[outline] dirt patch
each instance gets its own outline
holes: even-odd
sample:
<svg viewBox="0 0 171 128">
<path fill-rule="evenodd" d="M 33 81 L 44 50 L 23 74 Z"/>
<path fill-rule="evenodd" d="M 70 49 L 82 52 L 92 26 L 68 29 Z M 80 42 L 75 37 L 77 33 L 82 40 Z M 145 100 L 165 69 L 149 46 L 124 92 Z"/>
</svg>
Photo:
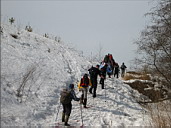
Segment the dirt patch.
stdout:
<svg viewBox="0 0 171 128">
<path fill-rule="evenodd" d="M 132 71 L 128 72 L 127 72 L 123 79 L 126 81 L 124 83 L 128 84 L 130 87 L 136 90 L 140 93 L 148 97 L 151 101 L 152 102 L 158 102 L 162 99 L 166 97 L 167 90 L 166 90 L 161 87 L 156 88 L 154 83 L 156 82 L 151 79 L 149 74 L 139 73 Z M 129 80 L 134 80 L 131 82 L 129 82 Z"/>
<path fill-rule="evenodd" d="M 165 97 L 163 93 L 163 90 L 158 90 L 154 89 L 154 84 L 151 82 L 144 82 L 140 81 L 136 81 L 131 83 L 124 82 L 127 84 L 131 87 L 136 90 L 140 93 L 146 96 L 150 99 L 152 100 L 150 101 L 156 102 L 160 99 L 164 98 Z"/>
</svg>

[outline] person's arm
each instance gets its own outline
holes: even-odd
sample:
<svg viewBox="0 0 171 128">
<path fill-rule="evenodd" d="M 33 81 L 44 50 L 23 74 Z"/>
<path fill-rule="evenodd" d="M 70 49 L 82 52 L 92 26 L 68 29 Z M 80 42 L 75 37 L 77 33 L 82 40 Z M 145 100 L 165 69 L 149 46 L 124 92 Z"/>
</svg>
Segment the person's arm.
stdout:
<svg viewBox="0 0 171 128">
<path fill-rule="evenodd" d="M 73 100 L 78 101 L 81 99 L 77 97 L 74 90 L 71 91 L 72 98 Z"/>
</svg>

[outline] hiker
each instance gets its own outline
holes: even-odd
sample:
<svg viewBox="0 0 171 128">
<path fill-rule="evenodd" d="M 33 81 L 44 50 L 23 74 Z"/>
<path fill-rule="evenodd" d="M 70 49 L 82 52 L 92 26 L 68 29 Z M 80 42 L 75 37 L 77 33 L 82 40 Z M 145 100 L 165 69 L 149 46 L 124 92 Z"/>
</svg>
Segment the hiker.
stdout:
<svg viewBox="0 0 171 128">
<path fill-rule="evenodd" d="M 103 90 L 104 88 L 104 81 L 106 77 L 106 73 L 107 65 L 105 62 L 101 62 L 101 64 L 99 68 L 100 68 L 100 74 L 101 78 L 100 79 L 100 83 Z"/>
<path fill-rule="evenodd" d="M 68 123 L 69 118 L 71 113 L 72 107 L 72 102 L 71 104 L 72 99 L 76 101 L 79 101 L 80 99 L 81 98 L 77 98 L 77 97 L 74 90 L 74 84 L 70 84 L 69 87 L 62 90 L 61 93 L 60 101 L 63 107 L 62 118 L 62 123 L 63 121 L 65 126 L 70 126 Z"/>
<path fill-rule="evenodd" d="M 126 68 L 127 68 L 123 62 L 120 68 L 121 68 L 121 77 L 124 77 Z"/>
<path fill-rule="evenodd" d="M 87 106 L 87 97 L 88 87 L 93 85 L 91 83 L 91 82 L 88 76 L 88 74 L 84 74 L 79 83 L 78 84 L 79 91 L 82 91 L 81 100 L 80 98 L 80 103 L 84 105 L 84 108 L 87 108 L 86 104 Z"/>
<path fill-rule="evenodd" d="M 119 70 L 120 72 L 118 63 L 115 63 L 114 74 L 114 78 L 116 76 L 118 79 L 119 75 Z"/>
<path fill-rule="evenodd" d="M 90 93 L 94 95 L 93 96 L 95 99 L 96 95 L 97 83 L 97 79 L 98 75 L 100 75 L 99 65 L 96 65 L 96 67 L 93 67 L 93 66 L 89 69 L 88 69 L 90 76 L 90 78 L 92 85 L 89 90 Z M 93 89 L 93 93 L 92 92 Z"/>
<path fill-rule="evenodd" d="M 112 72 L 112 67 L 109 62 L 107 65 L 106 71 L 110 79 L 112 74 L 113 70 Z"/>
<path fill-rule="evenodd" d="M 114 64 L 115 64 L 115 60 L 113 58 L 112 54 L 109 53 L 107 55 L 105 55 L 104 59 L 103 59 L 103 62 L 105 62 L 106 64 L 110 65 L 110 67 L 108 67 L 110 71 L 108 72 L 109 78 L 110 78 L 110 75 L 112 75 L 113 74 L 113 70 L 114 70 Z M 109 73 L 110 72 L 110 73 Z"/>
</svg>

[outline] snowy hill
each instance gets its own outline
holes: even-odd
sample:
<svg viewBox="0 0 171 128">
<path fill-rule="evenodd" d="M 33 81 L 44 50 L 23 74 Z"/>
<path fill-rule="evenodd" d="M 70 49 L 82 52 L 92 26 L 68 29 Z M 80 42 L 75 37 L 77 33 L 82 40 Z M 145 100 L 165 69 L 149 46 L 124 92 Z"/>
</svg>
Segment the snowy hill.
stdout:
<svg viewBox="0 0 171 128">
<path fill-rule="evenodd" d="M 71 83 L 77 84 L 83 73 L 87 73 L 87 69 L 93 65 L 75 50 L 69 47 L 64 42 L 57 42 L 51 39 L 46 38 L 40 35 L 22 30 L 10 25 L 2 24 L 3 32 L 1 35 L 1 126 L 54 126 L 54 122 L 61 122 L 62 107 L 59 102 L 59 96 L 60 90 L 68 84 Z M 139 96 L 138 92 L 131 89 L 128 85 L 124 84 L 121 80 L 113 78 L 109 78 L 105 81 L 106 89 L 101 89 L 100 85 L 98 85 L 97 96 L 94 100 L 90 94 L 88 94 L 88 105 L 90 108 L 82 110 L 82 120 L 81 118 L 80 103 L 73 101 L 73 108 L 69 122 L 70 124 L 77 125 L 82 125 L 82 121 L 85 126 L 139 126 L 146 125 L 150 122 L 148 116 L 144 114 L 145 110 L 137 103 L 132 96 L 133 95 Z M 81 93 L 76 89 L 78 97 Z"/>
</svg>

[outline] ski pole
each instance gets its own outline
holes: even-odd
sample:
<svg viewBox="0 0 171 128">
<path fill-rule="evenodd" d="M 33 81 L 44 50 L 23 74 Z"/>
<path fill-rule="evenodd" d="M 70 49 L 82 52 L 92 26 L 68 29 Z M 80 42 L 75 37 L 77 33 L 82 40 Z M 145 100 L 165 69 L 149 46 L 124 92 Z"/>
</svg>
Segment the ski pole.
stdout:
<svg viewBox="0 0 171 128">
<path fill-rule="evenodd" d="M 61 102 L 59 106 L 58 105 L 58 110 L 56 115 L 55 122 L 57 121 L 58 117 L 59 111 L 61 104 Z"/>
<path fill-rule="evenodd" d="M 82 122 L 82 126 L 83 126 L 83 122 L 82 109 L 82 104 L 80 104 L 81 117 Z"/>
</svg>

